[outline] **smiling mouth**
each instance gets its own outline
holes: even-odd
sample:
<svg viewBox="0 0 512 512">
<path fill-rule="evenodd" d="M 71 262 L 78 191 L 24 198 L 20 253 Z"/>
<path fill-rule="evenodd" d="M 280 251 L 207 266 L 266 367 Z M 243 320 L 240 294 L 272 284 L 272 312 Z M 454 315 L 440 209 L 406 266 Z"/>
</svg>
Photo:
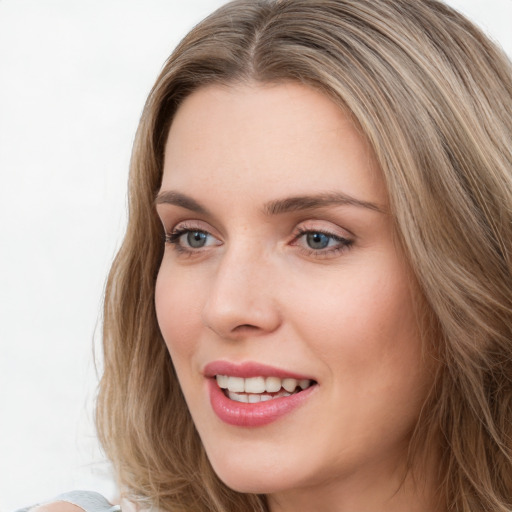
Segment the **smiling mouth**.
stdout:
<svg viewBox="0 0 512 512">
<path fill-rule="evenodd" d="M 224 375 L 215 375 L 216 383 L 223 391 L 226 397 L 233 401 L 247 403 L 258 403 L 292 395 L 302 392 L 317 383 L 315 381 L 308 379 L 281 378 L 273 376 L 266 377 L 260 376 L 247 378 Z"/>
</svg>

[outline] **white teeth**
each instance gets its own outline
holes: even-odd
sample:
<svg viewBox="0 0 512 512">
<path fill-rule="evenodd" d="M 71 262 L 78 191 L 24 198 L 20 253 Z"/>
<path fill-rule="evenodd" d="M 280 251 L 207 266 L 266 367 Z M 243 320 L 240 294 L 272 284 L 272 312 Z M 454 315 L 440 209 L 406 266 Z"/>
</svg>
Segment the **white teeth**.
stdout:
<svg viewBox="0 0 512 512">
<path fill-rule="evenodd" d="M 228 396 L 231 400 L 239 402 L 248 403 L 257 403 L 270 400 L 273 398 L 271 395 L 263 394 L 241 394 L 232 392 L 228 392 Z M 285 392 L 279 394 L 279 396 L 289 396 L 289 394 L 285 394 Z"/>
<path fill-rule="evenodd" d="M 307 389 L 310 385 L 311 384 L 309 379 L 303 379 L 299 381 L 299 386 L 300 386 L 302 390 Z"/>
<path fill-rule="evenodd" d="M 255 395 L 262 398 L 256 401 L 262 401 L 281 396 L 289 396 L 289 394 L 295 392 L 298 386 L 302 390 L 306 389 L 311 386 L 312 382 L 308 379 L 303 379 L 299 380 L 291 378 L 281 379 L 273 376 L 269 377 L 256 377 L 246 378 L 221 375 L 216 375 L 217 384 L 222 389 L 228 390 L 228 395 L 231 393 L 237 394 L 244 393 L 248 396 Z M 278 393 L 278 395 L 273 396 L 262 394 L 265 393 Z M 279 391 L 286 391 L 288 395 L 280 395 Z M 246 400 L 236 400 L 239 401 L 248 401 Z"/>
<path fill-rule="evenodd" d="M 228 397 L 232 400 L 239 402 L 241 402 L 248 403 L 249 399 L 247 398 L 251 395 L 243 394 L 241 394 L 229 391 L 228 393 Z"/>
<path fill-rule="evenodd" d="M 269 392 L 277 392 L 280 390 L 282 386 L 281 379 L 276 377 L 267 377 L 265 380 L 266 391 Z"/>
<path fill-rule="evenodd" d="M 245 379 L 240 377 L 234 377 L 230 376 L 228 377 L 227 388 L 228 390 L 234 392 L 239 392 L 243 393 L 245 390 Z"/>
<path fill-rule="evenodd" d="M 292 393 L 289 393 L 285 391 L 282 391 L 273 396 L 265 394 L 243 394 L 232 392 L 228 392 L 228 396 L 231 400 L 244 403 L 257 403 L 271 400 L 276 398 L 285 397 L 291 396 Z"/>
<path fill-rule="evenodd" d="M 263 377 L 254 377 L 245 379 L 245 393 L 262 393 L 266 391 L 265 380 Z"/>
<path fill-rule="evenodd" d="M 296 388 L 298 384 L 298 380 L 291 378 L 287 378 L 282 380 L 282 387 L 287 391 L 291 393 L 291 392 L 295 391 Z"/>
<path fill-rule="evenodd" d="M 222 375 L 217 375 L 216 378 L 217 382 L 219 387 L 223 389 L 227 389 L 228 385 L 228 376 Z"/>
</svg>

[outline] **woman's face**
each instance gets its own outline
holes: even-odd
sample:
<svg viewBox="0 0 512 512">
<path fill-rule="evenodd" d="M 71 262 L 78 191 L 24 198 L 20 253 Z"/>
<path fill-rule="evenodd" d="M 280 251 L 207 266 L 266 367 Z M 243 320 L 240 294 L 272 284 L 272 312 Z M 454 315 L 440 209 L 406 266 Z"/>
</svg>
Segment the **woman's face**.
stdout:
<svg viewBox="0 0 512 512">
<path fill-rule="evenodd" d="M 239 491 L 281 495 L 301 489 L 348 482 L 363 493 L 366 484 L 379 485 L 383 475 L 395 475 L 406 454 L 408 437 L 416 421 L 431 378 L 422 359 L 418 329 L 413 310 L 414 296 L 404 256 L 394 238 L 383 180 L 370 149 L 352 121 L 329 98 L 305 86 L 291 83 L 274 85 L 207 86 L 186 98 L 173 121 L 166 147 L 164 173 L 157 208 L 168 237 L 156 287 L 156 309 L 160 328 L 170 353 L 190 411 L 213 468 L 227 485 Z"/>
</svg>

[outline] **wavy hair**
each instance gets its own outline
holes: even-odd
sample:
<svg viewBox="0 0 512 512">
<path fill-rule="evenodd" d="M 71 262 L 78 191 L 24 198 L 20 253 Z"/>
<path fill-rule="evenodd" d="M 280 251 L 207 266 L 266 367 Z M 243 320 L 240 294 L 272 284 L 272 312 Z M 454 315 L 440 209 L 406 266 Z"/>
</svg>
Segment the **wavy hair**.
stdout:
<svg viewBox="0 0 512 512">
<path fill-rule="evenodd" d="M 161 182 L 165 140 L 175 112 L 185 97 L 206 84 L 295 81 L 318 89 L 351 113 L 371 145 L 384 176 L 396 230 L 420 290 L 426 344 L 439 359 L 439 369 L 410 444 L 411 458 L 435 443 L 439 447 L 442 508 L 459 512 L 512 512 L 512 67 L 504 53 L 462 15 L 435 0 L 236 0 L 214 12 L 187 35 L 167 61 L 146 102 L 134 144 L 129 182 L 129 218 L 126 235 L 108 277 L 104 310 L 104 370 L 97 403 L 97 427 L 107 455 L 112 460 L 121 485 L 131 499 L 170 511 L 267 511 L 265 496 L 236 493 L 221 483 L 212 470 L 191 419 L 157 322 L 154 303 L 155 281 L 163 252 L 162 229 L 155 212 L 154 199 Z"/>
</svg>

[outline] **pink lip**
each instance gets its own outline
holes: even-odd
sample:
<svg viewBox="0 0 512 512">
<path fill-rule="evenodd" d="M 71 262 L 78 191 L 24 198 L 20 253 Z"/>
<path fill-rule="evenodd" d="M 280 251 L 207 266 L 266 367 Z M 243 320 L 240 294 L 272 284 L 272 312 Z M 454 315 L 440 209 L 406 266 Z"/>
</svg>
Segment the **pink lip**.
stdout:
<svg viewBox="0 0 512 512">
<path fill-rule="evenodd" d="M 315 384 L 304 390 L 286 397 L 277 398 L 263 402 L 253 403 L 238 402 L 228 398 L 218 386 L 215 379 L 215 375 L 226 375 L 249 378 L 259 376 L 275 376 L 282 378 L 308 379 L 308 377 L 269 366 L 251 362 L 236 364 L 225 361 L 215 361 L 206 366 L 203 373 L 208 379 L 208 389 L 210 401 L 213 410 L 220 420 L 228 424 L 241 427 L 254 427 L 263 426 L 273 422 L 292 411 L 304 403 L 316 390 L 318 386 Z"/>
<path fill-rule="evenodd" d="M 245 378 L 255 377 L 259 376 L 266 377 L 274 376 L 282 379 L 287 378 L 293 378 L 299 380 L 307 379 L 314 380 L 314 379 L 308 376 L 302 375 L 285 370 L 255 362 L 234 363 L 226 361 L 215 361 L 208 364 L 204 367 L 203 374 L 207 377 L 215 377 L 215 375 L 226 375 Z"/>
</svg>

